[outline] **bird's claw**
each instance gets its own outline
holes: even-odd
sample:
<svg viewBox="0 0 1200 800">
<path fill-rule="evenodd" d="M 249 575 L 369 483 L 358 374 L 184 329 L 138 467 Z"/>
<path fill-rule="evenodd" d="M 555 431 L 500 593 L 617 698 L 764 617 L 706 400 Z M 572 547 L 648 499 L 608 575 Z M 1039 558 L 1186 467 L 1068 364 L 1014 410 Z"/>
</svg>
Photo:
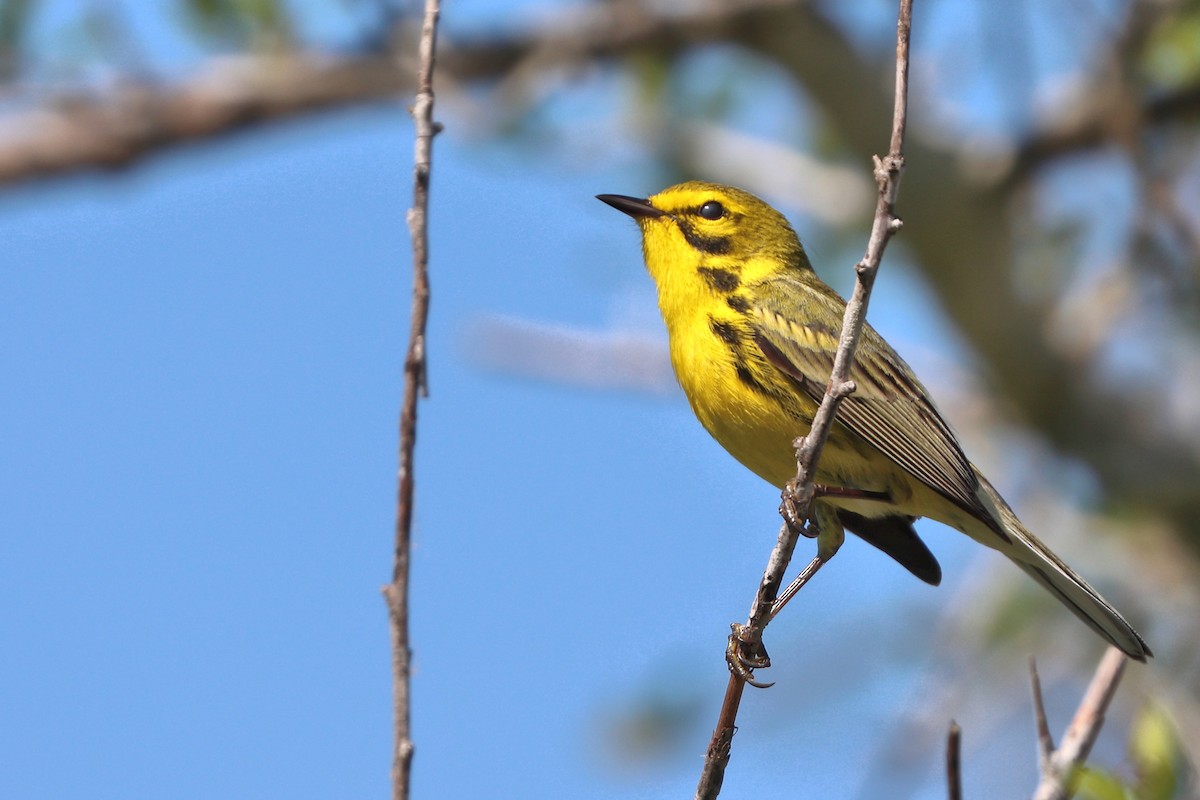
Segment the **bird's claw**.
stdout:
<svg viewBox="0 0 1200 800">
<path fill-rule="evenodd" d="M 801 504 L 800 489 L 792 478 L 786 485 L 781 495 L 781 502 L 779 508 L 779 512 L 785 523 L 790 529 L 808 538 L 815 538 L 818 533 L 807 518 L 799 512 L 799 505 Z"/>
<path fill-rule="evenodd" d="M 728 639 L 726 657 L 729 669 L 744 682 L 757 688 L 770 688 L 775 682 L 760 682 L 754 678 L 753 670 L 769 668 L 770 658 L 761 640 L 751 643 L 740 638 L 744 627 L 736 622 L 731 625 L 732 632 Z"/>
</svg>

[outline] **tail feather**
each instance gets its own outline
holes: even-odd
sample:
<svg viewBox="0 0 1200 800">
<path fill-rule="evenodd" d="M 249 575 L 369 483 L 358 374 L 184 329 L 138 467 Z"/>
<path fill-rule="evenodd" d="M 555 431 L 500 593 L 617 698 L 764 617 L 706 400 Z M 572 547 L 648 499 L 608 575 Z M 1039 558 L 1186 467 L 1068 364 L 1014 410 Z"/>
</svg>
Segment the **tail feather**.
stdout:
<svg viewBox="0 0 1200 800">
<path fill-rule="evenodd" d="M 1113 606 L 1106 601 L 1082 578 L 1023 526 L 1012 510 L 983 476 L 976 471 L 986 500 L 995 508 L 1011 542 L 996 547 L 1012 560 L 1104 639 L 1133 659 L 1142 662 L 1153 655 L 1148 645 Z"/>
<path fill-rule="evenodd" d="M 880 517 L 866 517 L 840 508 L 837 512 L 838 521 L 848 530 L 891 557 L 924 582 L 935 586 L 939 585 L 942 577 L 941 567 L 936 559 L 916 533 L 912 525 L 914 518 L 900 515 Z"/>
</svg>

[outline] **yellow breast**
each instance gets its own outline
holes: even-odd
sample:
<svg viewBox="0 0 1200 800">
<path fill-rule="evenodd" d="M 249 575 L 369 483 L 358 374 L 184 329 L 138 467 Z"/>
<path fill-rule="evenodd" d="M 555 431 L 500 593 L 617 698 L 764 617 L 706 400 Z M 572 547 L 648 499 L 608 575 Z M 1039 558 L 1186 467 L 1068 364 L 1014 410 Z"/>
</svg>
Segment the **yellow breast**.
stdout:
<svg viewBox="0 0 1200 800">
<path fill-rule="evenodd" d="M 784 377 L 767 364 L 755 347 L 745 321 L 734 316 L 714 320 L 717 325 L 726 325 L 741 338 L 731 343 L 713 332 L 714 318 L 696 313 L 669 326 L 671 359 L 679 381 L 697 417 L 712 436 L 742 464 L 772 484 L 780 487 L 796 473 L 793 439 L 807 433 L 816 407 L 807 397 L 796 393 Z"/>
</svg>

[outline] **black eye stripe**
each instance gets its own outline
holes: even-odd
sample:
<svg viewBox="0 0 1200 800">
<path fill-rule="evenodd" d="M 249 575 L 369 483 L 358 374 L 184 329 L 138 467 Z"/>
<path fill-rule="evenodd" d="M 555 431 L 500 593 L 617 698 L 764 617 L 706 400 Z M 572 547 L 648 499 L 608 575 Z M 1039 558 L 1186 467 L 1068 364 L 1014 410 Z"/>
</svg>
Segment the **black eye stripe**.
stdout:
<svg viewBox="0 0 1200 800">
<path fill-rule="evenodd" d="M 728 253 L 731 248 L 731 241 L 729 237 L 719 236 L 705 236 L 696 231 L 695 227 L 683 220 L 678 220 L 677 224 L 680 231 L 689 245 L 696 249 L 706 253 L 719 255 Z"/>
</svg>

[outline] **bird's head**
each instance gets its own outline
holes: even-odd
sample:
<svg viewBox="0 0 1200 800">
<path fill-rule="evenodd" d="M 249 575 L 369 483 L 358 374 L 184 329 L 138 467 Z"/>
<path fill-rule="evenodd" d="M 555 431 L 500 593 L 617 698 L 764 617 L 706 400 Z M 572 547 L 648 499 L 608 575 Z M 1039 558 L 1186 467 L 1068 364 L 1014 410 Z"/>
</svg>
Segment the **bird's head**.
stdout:
<svg viewBox="0 0 1200 800">
<path fill-rule="evenodd" d="M 681 269 L 691 275 L 700 267 L 730 270 L 743 282 L 791 268 L 811 269 L 795 232 L 782 214 L 750 193 L 724 185 L 693 180 L 670 187 L 646 199 L 617 195 L 598 195 L 599 199 L 634 218 L 642 229 L 645 260 L 650 273 L 659 284 L 679 278 Z"/>
</svg>

